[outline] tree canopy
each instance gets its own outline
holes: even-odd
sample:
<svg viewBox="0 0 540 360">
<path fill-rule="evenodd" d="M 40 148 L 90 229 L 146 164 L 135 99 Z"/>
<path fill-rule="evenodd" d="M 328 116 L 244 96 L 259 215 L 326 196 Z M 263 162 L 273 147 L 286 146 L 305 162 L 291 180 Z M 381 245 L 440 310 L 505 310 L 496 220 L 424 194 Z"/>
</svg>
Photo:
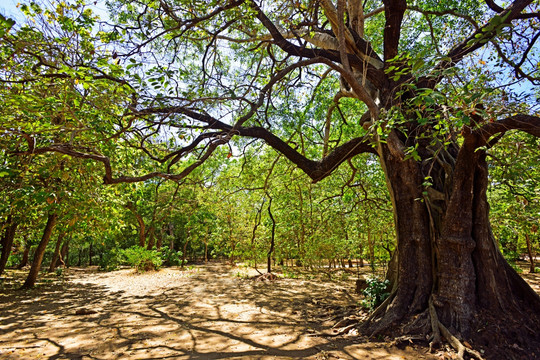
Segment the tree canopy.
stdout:
<svg viewBox="0 0 540 360">
<path fill-rule="evenodd" d="M 99 172 L 105 184 L 133 183 L 156 184 L 154 199 L 159 200 L 158 185 L 164 179 L 186 184 L 193 175 L 204 186 L 212 186 L 212 175 L 203 175 L 202 165 L 221 175 L 229 170 L 223 165 L 244 158 L 252 169 L 252 190 L 261 191 L 257 213 L 265 206 L 272 220 L 272 173 L 287 171 L 283 157 L 317 183 L 348 165 L 352 176 L 347 184 L 357 183 L 355 176 L 384 178 L 393 210 L 396 241 L 388 277 L 392 284 L 391 295 L 364 327 L 372 335 L 383 333 L 396 324 L 409 324 L 404 333 L 432 333 L 433 344 L 440 342 L 440 332 L 449 340 L 450 329 L 466 337 L 474 337 L 482 319 L 491 319 L 503 309 L 532 314 L 540 308 L 540 298 L 516 274 L 501 255 L 489 222 L 488 190 L 492 200 L 516 198 L 519 206 L 538 198 L 534 172 L 528 180 L 511 171 L 507 158 L 530 150 L 530 163 L 520 161 L 524 172 L 531 171 L 537 161 L 540 132 L 539 81 L 540 2 L 520 0 L 501 5 L 491 1 L 429 1 L 287 0 L 268 2 L 254 0 L 220 1 L 148 0 L 136 1 L 110 0 L 106 12 L 82 1 L 20 5 L 30 21 L 19 25 L 4 17 L 0 18 L 0 60 L 0 90 L 5 100 L 0 106 L 2 145 L 5 155 L 2 173 L 20 190 L 25 174 L 40 174 L 30 180 L 44 178 L 54 214 L 61 181 Z M 144 230 L 168 207 L 152 207 L 132 199 L 125 204 L 138 221 L 140 239 L 154 233 Z M 339 197 L 343 203 L 335 208 L 337 218 L 344 211 L 364 211 L 369 221 L 383 204 L 377 202 L 370 212 L 367 192 L 362 205 L 345 210 L 351 202 L 350 186 L 344 186 Z M 306 188 L 283 185 L 284 193 L 302 202 Z M 302 206 L 289 214 L 293 223 L 300 221 L 300 234 L 306 235 Z M 185 227 L 206 235 L 210 230 L 193 226 L 192 218 L 185 217 Z M 262 143 L 274 150 L 257 154 Z M 272 164 L 258 172 L 254 163 Z M 198 218 L 210 218 L 200 206 Z M 499 178 L 490 184 L 489 170 Z M 371 181 L 374 189 L 384 181 Z M 525 221 L 536 222 L 538 213 Z"/>
</svg>

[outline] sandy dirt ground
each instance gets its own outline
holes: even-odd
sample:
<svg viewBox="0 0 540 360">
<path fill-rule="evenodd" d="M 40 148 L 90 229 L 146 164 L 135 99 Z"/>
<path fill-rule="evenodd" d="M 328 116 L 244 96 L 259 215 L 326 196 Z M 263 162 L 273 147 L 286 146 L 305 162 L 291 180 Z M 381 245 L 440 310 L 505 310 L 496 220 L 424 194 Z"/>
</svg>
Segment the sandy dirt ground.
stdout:
<svg viewBox="0 0 540 360">
<path fill-rule="evenodd" d="M 60 276 L 51 275 L 44 277 L 35 289 L 24 291 L 16 290 L 16 286 L 22 284 L 25 273 L 9 270 L 2 280 L 0 291 L 0 359 L 262 359 L 451 359 L 453 354 L 442 349 L 436 354 L 427 353 L 426 348 L 410 343 L 395 345 L 385 339 L 369 340 L 354 333 L 346 336 L 332 337 L 323 335 L 341 316 L 357 306 L 361 298 L 354 293 L 354 278 L 340 281 L 326 281 L 304 278 L 280 278 L 275 281 L 256 281 L 248 278 L 256 273 L 249 269 L 210 263 L 187 269 L 166 268 L 156 272 L 137 274 L 130 268 L 102 274 L 94 269 L 68 269 Z"/>
</svg>

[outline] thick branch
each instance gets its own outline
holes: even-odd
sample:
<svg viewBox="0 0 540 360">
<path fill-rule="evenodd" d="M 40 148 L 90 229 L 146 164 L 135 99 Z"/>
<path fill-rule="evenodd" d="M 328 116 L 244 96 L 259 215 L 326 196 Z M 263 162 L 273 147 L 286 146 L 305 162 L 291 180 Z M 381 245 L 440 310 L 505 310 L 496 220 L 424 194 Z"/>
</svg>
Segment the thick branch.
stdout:
<svg viewBox="0 0 540 360">
<path fill-rule="evenodd" d="M 493 136 L 495 135 L 504 133 L 510 130 L 518 130 L 526 132 L 536 137 L 540 137 L 540 117 L 522 114 L 511 116 L 499 121 L 487 123 L 474 132 L 478 135 L 482 137 L 485 143 Z"/>
<path fill-rule="evenodd" d="M 387 60 L 394 58 L 398 53 L 398 49 L 401 32 L 401 26 L 404 14 L 407 8 L 407 4 L 405 0 L 384 0 L 385 13 L 386 23 L 384 31 L 384 59 Z"/>
<path fill-rule="evenodd" d="M 356 138 L 349 141 L 334 149 L 330 154 L 319 161 L 310 160 L 301 154 L 281 139 L 265 128 L 256 127 L 239 129 L 240 136 L 245 136 L 262 139 L 270 146 L 281 153 L 302 170 L 316 183 L 331 174 L 333 170 L 337 168 L 341 163 L 354 156 L 361 153 L 371 153 L 376 154 L 375 149 L 371 146 L 370 142 L 363 138 Z"/>
<path fill-rule="evenodd" d="M 336 51 L 330 51 L 318 49 L 312 49 L 298 46 L 286 40 L 279 30 L 254 1 L 250 4 L 257 13 L 257 17 L 270 33 L 273 37 L 274 43 L 287 53 L 293 56 L 309 58 L 321 57 L 337 63 L 341 62 L 340 54 Z M 358 46 L 359 50 L 358 55 L 364 57 L 368 60 L 367 63 L 357 56 L 349 54 L 348 60 L 352 66 L 364 74 L 364 70 L 367 66 L 366 77 L 378 88 L 382 88 L 387 77 L 379 68 L 381 67 L 377 58 L 369 55 L 372 51 L 370 46 Z M 374 63 L 370 65 L 370 59 Z M 365 48 L 367 53 L 362 52 Z M 362 40 L 361 43 L 368 44 Z"/>
</svg>

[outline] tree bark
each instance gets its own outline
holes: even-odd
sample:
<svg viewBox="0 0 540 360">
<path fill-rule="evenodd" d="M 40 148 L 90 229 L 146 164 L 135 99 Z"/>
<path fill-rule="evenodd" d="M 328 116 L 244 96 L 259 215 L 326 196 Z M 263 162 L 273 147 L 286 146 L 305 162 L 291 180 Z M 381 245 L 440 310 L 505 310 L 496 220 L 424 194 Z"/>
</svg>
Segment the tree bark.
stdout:
<svg viewBox="0 0 540 360">
<path fill-rule="evenodd" d="M 26 234 L 24 237 L 24 245 L 23 256 L 21 260 L 21 262 L 18 267 L 18 269 L 21 269 L 25 267 L 28 263 L 29 256 L 31 245 L 32 244 L 28 241 L 28 237 Z"/>
<path fill-rule="evenodd" d="M 68 239 L 62 246 L 59 259 L 58 259 L 65 267 L 69 267 L 70 266 L 69 261 L 69 244 L 71 239 L 69 237 Z M 59 266 L 58 263 L 57 266 Z"/>
<path fill-rule="evenodd" d="M 34 257 L 31 268 L 28 275 L 26 280 L 21 289 L 27 289 L 32 288 L 35 284 L 41 265 L 46 248 L 49 242 L 54 228 L 58 219 L 58 215 L 54 213 L 50 213 L 48 217 L 46 225 L 40 242 L 35 252 Z"/>
<path fill-rule="evenodd" d="M 272 265 L 271 261 L 275 246 L 275 232 L 276 224 L 275 220 L 271 211 L 272 198 L 267 192 L 267 196 L 270 198 L 269 203 L 268 210 L 269 216 L 272 222 L 271 239 L 270 246 L 269 250 L 267 254 L 267 272 L 270 273 L 272 272 Z"/>
<path fill-rule="evenodd" d="M 89 255 L 88 253 L 89 261 L 89 266 L 93 266 L 93 260 L 92 262 L 93 254 L 93 244 L 92 241 L 89 245 Z"/>
<path fill-rule="evenodd" d="M 12 249 L 17 227 L 18 227 L 18 222 L 14 221 L 12 215 L 9 215 L 6 223 L 6 227 L 4 235 L 2 239 L 2 251 L 0 257 L 0 276 L 4 272 L 8 259 Z"/>
<path fill-rule="evenodd" d="M 65 232 L 61 232 L 58 236 L 57 242 L 56 242 L 54 251 L 48 271 L 49 272 L 53 272 L 58 265 L 58 260 L 60 256 L 61 245 L 65 234 Z"/>
<path fill-rule="evenodd" d="M 508 264 L 497 247 L 489 221 L 489 206 L 487 201 L 488 171 L 485 151 L 479 148 L 483 144 L 477 136 L 467 136 L 461 148 L 448 149 L 447 160 L 444 167 L 431 164 L 426 166 L 411 159 L 403 160 L 396 157 L 386 146 L 382 148 L 381 161 L 386 174 L 394 210 L 397 245 L 394 255 L 396 275 L 390 301 L 384 305 L 386 310 L 378 312 L 371 321 L 364 325 L 364 330 L 373 335 L 384 332 L 401 324 L 404 332 L 428 334 L 431 330 L 428 303 L 432 298 L 438 322 L 464 337 L 478 337 L 478 327 L 482 328 L 482 316 L 490 321 L 497 319 L 502 327 L 508 327 L 508 321 L 519 314 L 527 314 L 533 319 L 538 318 L 534 313 L 540 311 L 540 298 Z M 428 190 L 423 184 L 427 175 L 431 176 L 433 184 Z M 530 348 L 530 344 L 516 343 L 519 347 Z"/>
<path fill-rule="evenodd" d="M 157 250 L 160 250 L 163 245 L 163 238 L 165 230 L 163 226 L 162 225 L 160 232 L 159 231 L 159 236 L 157 236 L 156 247 Z"/>
<path fill-rule="evenodd" d="M 148 231 L 149 234 L 148 238 L 147 250 L 152 250 L 153 246 L 154 248 L 155 242 L 154 226 L 155 225 L 151 224 Z"/>
</svg>

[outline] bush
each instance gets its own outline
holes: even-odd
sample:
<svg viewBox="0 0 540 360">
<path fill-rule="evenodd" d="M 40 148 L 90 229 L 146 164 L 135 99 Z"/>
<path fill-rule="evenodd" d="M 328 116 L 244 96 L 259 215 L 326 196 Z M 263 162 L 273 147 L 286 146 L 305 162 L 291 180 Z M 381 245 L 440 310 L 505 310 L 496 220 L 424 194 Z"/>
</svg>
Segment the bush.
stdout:
<svg viewBox="0 0 540 360">
<path fill-rule="evenodd" d="M 6 268 L 12 268 L 16 267 L 20 263 L 22 259 L 22 255 L 17 253 L 18 254 L 13 254 L 9 255 L 6 265 Z"/>
<path fill-rule="evenodd" d="M 99 270 L 104 271 L 112 271 L 117 270 L 119 266 L 122 261 L 122 257 L 118 250 L 115 248 L 105 252 L 100 259 L 99 264 Z"/>
<path fill-rule="evenodd" d="M 381 280 L 377 278 L 373 277 L 366 280 L 367 286 L 363 291 L 365 298 L 362 302 L 362 305 L 372 311 L 380 305 L 389 295 L 387 289 L 389 284 L 389 280 Z"/>
<path fill-rule="evenodd" d="M 159 252 L 155 250 L 148 250 L 145 248 L 137 246 L 121 250 L 120 252 L 123 258 L 127 264 L 135 268 L 137 272 L 143 272 L 147 271 L 158 270 L 161 266 L 163 262 Z"/>
<path fill-rule="evenodd" d="M 176 251 L 172 250 L 166 247 L 159 250 L 161 259 L 162 259 L 164 265 L 169 266 L 177 266 L 181 265 L 182 251 Z"/>
</svg>

